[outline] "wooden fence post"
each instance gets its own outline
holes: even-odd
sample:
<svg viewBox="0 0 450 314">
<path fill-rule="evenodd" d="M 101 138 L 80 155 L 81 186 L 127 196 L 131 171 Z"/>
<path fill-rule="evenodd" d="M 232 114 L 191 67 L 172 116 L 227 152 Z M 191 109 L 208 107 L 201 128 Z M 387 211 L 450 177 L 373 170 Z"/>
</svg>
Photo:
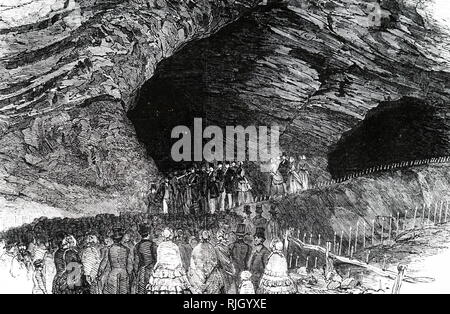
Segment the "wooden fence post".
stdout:
<svg viewBox="0 0 450 314">
<path fill-rule="evenodd" d="M 391 214 L 389 217 L 389 232 L 388 239 L 389 243 L 391 241 L 392 227 L 392 220 L 393 218 Z"/>
<path fill-rule="evenodd" d="M 374 241 L 375 237 L 375 219 L 373 219 L 372 232 L 372 246 L 374 246 L 375 240 Z"/>
<path fill-rule="evenodd" d="M 431 210 L 431 206 L 428 207 L 428 212 L 427 225 L 429 225 L 430 221 Z"/>
<path fill-rule="evenodd" d="M 446 204 L 445 219 L 445 223 L 447 223 L 447 219 L 448 215 L 447 217 L 448 213 L 448 203 L 449 203 L 447 199 Z"/>
<path fill-rule="evenodd" d="M 350 255 L 351 248 L 352 238 L 352 227 L 350 227 L 349 232 L 349 238 L 348 251 L 348 255 Z"/>
<path fill-rule="evenodd" d="M 408 210 L 406 210 L 405 213 L 404 222 L 403 226 L 403 230 L 406 230 L 407 224 L 407 220 Z"/>
<path fill-rule="evenodd" d="M 363 224 L 363 248 L 367 247 L 366 246 L 366 222 L 364 219 Z"/>
<path fill-rule="evenodd" d="M 425 205 L 421 206 L 423 207 L 422 214 L 422 229 L 424 226 L 425 212 L 426 206 Z"/>
<path fill-rule="evenodd" d="M 343 230 L 341 230 L 341 234 L 339 248 L 339 254 L 340 256 L 342 252 L 343 240 Z"/>
<path fill-rule="evenodd" d="M 418 210 L 417 205 L 415 208 L 413 222 L 413 228 L 414 230 L 416 226 L 416 222 L 417 210 Z"/>
<path fill-rule="evenodd" d="M 436 220 L 437 206 L 437 202 L 434 207 L 433 223 L 434 224 L 436 224 Z"/>
<path fill-rule="evenodd" d="M 334 231 L 333 240 L 333 252 L 336 253 L 336 231 Z"/>
<path fill-rule="evenodd" d="M 359 220 L 358 220 L 356 225 L 355 236 L 355 242 L 354 246 L 355 248 L 355 252 L 357 249 L 358 238 L 359 224 Z"/>
</svg>

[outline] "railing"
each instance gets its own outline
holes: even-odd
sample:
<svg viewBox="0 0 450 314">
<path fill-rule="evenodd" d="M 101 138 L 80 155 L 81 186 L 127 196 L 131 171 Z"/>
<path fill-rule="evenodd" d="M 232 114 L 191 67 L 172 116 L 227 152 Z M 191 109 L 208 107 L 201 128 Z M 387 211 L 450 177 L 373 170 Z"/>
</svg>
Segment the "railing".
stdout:
<svg viewBox="0 0 450 314">
<path fill-rule="evenodd" d="M 312 186 L 311 189 L 316 189 L 326 187 L 337 184 L 342 183 L 349 180 L 371 174 L 376 173 L 388 171 L 410 167 L 434 164 L 446 163 L 450 161 L 450 156 L 446 156 L 444 157 L 440 157 L 408 161 L 399 162 L 375 166 L 362 170 L 350 173 L 337 179 L 328 180 L 319 182 Z"/>
<path fill-rule="evenodd" d="M 397 213 L 389 216 L 378 216 L 370 222 L 360 219 L 346 230 L 341 230 L 339 235 L 335 232 L 331 239 L 319 234 L 315 234 L 294 229 L 290 230 L 290 236 L 295 239 L 304 244 L 321 247 L 325 250 L 328 242 L 329 244 L 328 250 L 337 256 L 348 257 L 352 260 L 357 253 L 364 253 L 365 264 L 370 262 L 371 250 L 377 247 L 385 245 L 392 245 L 403 235 L 407 233 L 422 230 L 429 227 L 447 224 L 449 221 L 450 200 L 441 200 L 430 206 L 423 206 Z M 302 265 L 308 267 L 314 262 L 314 268 L 320 267 L 317 257 L 313 262 L 308 259 L 302 261 L 300 255 L 294 255 L 292 252 L 288 260 L 288 267 L 293 268 Z M 384 264 L 386 261 L 386 256 L 384 256 Z"/>
</svg>

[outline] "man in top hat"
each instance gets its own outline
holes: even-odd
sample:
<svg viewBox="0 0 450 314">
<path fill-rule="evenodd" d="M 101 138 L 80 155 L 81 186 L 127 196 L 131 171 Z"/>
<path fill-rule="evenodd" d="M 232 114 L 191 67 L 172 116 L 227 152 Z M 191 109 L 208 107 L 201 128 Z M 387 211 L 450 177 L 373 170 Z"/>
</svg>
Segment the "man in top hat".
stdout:
<svg viewBox="0 0 450 314">
<path fill-rule="evenodd" d="M 170 179 L 168 178 L 164 178 L 164 180 L 160 185 L 156 194 L 156 198 L 162 203 L 162 208 L 163 214 L 168 214 L 169 212 L 169 205 L 172 200 L 173 195 L 172 191 L 172 187 L 170 183 Z"/>
<path fill-rule="evenodd" d="M 225 201 L 226 195 L 224 183 L 224 177 L 225 171 L 223 168 L 223 163 L 219 162 L 216 169 L 214 170 L 215 174 L 216 182 L 218 187 L 219 197 L 218 204 L 219 202 L 219 210 L 222 212 L 226 211 L 225 210 Z"/>
<path fill-rule="evenodd" d="M 231 209 L 233 206 L 233 193 L 235 192 L 235 188 L 234 184 L 235 180 L 235 169 L 232 167 L 230 167 L 230 163 L 228 161 L 225 165 L 224 178 L 224 187 L 227 199 L 227 209 Z"/>
<path fill-rule="evenodd" d="M 141 237 L 141 241 L 137 243 L 134 249 L 134 264 L 133 268 L 134 272 L 134 292 L 138 294 L 146 294 L 146 287 L 148 283 L 153 267 L 156 262 L 157 256 L 157 248 L 156 244 L 152 241 L 151 236 L 151 231 L 150 226 L 146 225 L 140 225 L 139 228 L 139 233 Z"/>
<path fill-rule="evenodd" d="M 217 181 L 216 180 L 216 174 L 214 171 L 213 165 L 211 164 L 208 169 L 207 174 L 207 192 L 209 211 L 212 214 L 214 214 L 216 210 L 217 206 L 217 201 L 220 195 Z"/>
<path fill-rule="evenodd" d="M 262 228 L 257 228 L 254 237 L 254 245 L 251 256 L 249 260 L 248 268 L 252 274 L 251 280 L 254 286 L 255 290 L 258 288 L 260 280 L 263 274 L 269 258 L 270 252 L 264 244 L 266 239 L 265 234 L 265 230 Z"/>
<path fill-rule="evenodd" d="M 253 224 L 255 228 L 263 228 L 265 229 L 267 225 L 267 221 L 262 215 L 263 211 L 262 206 L 263 205 L 259 204 L 257 205 L 256 206 L 255 212 L 255 216 L 253 219 Z"/>
<path fill-rule="evenodd" d="M 108 249 L 107 253 L 100 265 L 98 275 L 97 274 L 99 280 L 105 273 L 106 281 L 103 290 L 103 294 L 128 294 L 130 291 L 130 275 L 132 274 L 133 266 L 133 256 L 128 248 L 121 243 L 125 232 L 120 228 L 114 228 L 112 238 L 114 242 Z"/>
<path fill-rule="evenodd" d="M 287 191 L 287 184 L 289 173 L 290 168 L 290 164 L 286 154 L 284 153 L 283 152 L 281 159 L 281 161 L 278 167 L 278 170 L 281 175 L 282 175 L 283 179 L 283 193 L 286 193 Z"/>
<path fill-rule="evenodd" d="M 251 248 L 244 240 L 246 233 L 246 228 L 245 224 L 238 224 L 236 232 L 236 238 L 235 242 L 231 245 L 231 251 L 233 263 L 236 271 L 236 282 L 240 281 L 240 273 L 245 270 L 247 270 L 247 267 L 251 252 Z"/>
<path fill-rule="evenodd" d="M 267 239 L 269 243 L 275 238 L 281 238 L 281 230 L 280 223 L 279 225 L 277 214 L 276 207 L 273 203 L 270 207 L 269 214 L 270 215 L 269 220 L 267 224 Z"/>
<path fill-rule="evenodd" d="M 244 205 L 243 214 L 244 217 L 243 224 L 245 224 L 246 228 L 245 227 L 246 232 L 247 236 L 246 234 L 245 240 L 247 243 L 251 245 L 252 241 L 252 236 L 255 230 L 255 227 L 253 223 L 251 218 L 251 214 L 250 205 Z"/>
</svg>

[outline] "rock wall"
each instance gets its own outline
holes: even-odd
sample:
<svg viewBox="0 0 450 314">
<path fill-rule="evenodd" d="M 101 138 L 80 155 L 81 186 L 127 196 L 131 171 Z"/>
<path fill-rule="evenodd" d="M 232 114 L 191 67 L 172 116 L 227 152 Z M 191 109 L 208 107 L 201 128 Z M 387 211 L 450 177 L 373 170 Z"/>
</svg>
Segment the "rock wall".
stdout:
<svg viewBox="0 0 450 314">
<path fill-rule="evenodd" d="M 299 229 L 301 233 L 313 234 L 315 238 L 321 233 L 323 241 L 333 239 L 334 231 L 338 236 L 342 232 L 347 240 L 351 229 L 356 230 L 356 225 L 359 221 L 359 236 L 363 234 L 363 223 L 366 222 L 366 236 L 370 239 L 372 222 L 376 221 L 376 235 L 378 239 L 382 223 L 386 231 L 389 227 L 389 217 L 397 218 L 397 214 L 404 220 L 406 214 L 409 220 L 413 219 L 415 209 L 417 208 L 417 217 L 422 217 L 425 208 L 425 220 L 431 207 L 431 219 L 433 219 L 435 206 L 442 207 L 444 212 L 450 201 L 450 194 L 448 190 L 450 183 L 449 164 L 440 164 L 432 166 L 422 166 L 411 169 L 405 169 L 380 173 L 358 178 L 333 186 L 324 189 L 307 191 L 299 195 L 288 197 L 276 203 L 280 210 L 282 219 L 286 225 Z M 395 222 L 391 227 L 395 230 Z"/>
<path fill-rule="evenodd" d="M 18 198 L 40 202 L 75 211 L 103 211 L 127 209 L 144 209 L 150 182 L 158 179 L 158 171 L 136 137 L 134 129 L 126 116 L 138 88 L 151 77 L 158 63 L 190 41 L 210 35 L 236 19 L 258 3 L 254 0 L 231 1 L 121 0 L 49 0 L 27 1 L 6 1 L 0 9 L 0 78 L 0 193 L 9 199 Z"/>
<path fill-rule="evenodd" d="M 143 144 L 138 140 L 134 127 L 125 115 L 135 106 L 139 88 L 152 77 L 158 64 L 178 52 L 188 43 L 211 35 L 241 17 L 224 35 L 213 36 L 208 42 L 197 42 L 182 61 L 189 60 L 193 63 L 206 56 L 211 66 L 202 104 L 207 110 L 211 121 L 220 125 L 239 122 L 269 124 L 276 122 L 283 126 L 282 146 L 292 154 L 307 154 L 314 179 L 327 177 L 328 152 L 344 133 L 358 125 L 369 111 L 385 100 L 396 100 L 408 95 L 446 108 L 449 98 L 449 81 L 448 32 L 423 16 L 407 1 L 386 0 L 380 1 L 332 0 L 328 1 L 294 0 L 256 10 L 259 1 L 155 0 L 106 1 L 102 0 L 7 1 L 0 9 L 0 78 L 0 193 L 9 200 L 19 199 L 37 202 L 76 212 L 87 212 L 134 209 L 145 210 L 149 183 L 158 179 L 158 171 Z M 193 83 L 167 71 L 166 78 L 188 89 Z"/>
<path fill-rule="evenodd" d="M 384 102 L 394 102 L 409 96 L 431 105 L 444 120 L 448 114 L 449 90 L 449 60 L 445 46 L 448 42 L 447 30 L 439 28 L 431 20 L 423 18 L 407 1 L 335 1 L 291 1 L 286 5 L 259 8 L 209 38 L 193 43 L 161 64 L 152 80 L 146 83 L 136 114 L 139 120 L 145 113 L 170 103 L 179 103 L 170 109 L 177 111 L 183 106 L 204 117 L 209 125 L 280 125 L 282 130 L 281 143 L 283 149 L 294 155 L 306 154 L 313 179 L 329 179 L 330 153 L 344 134 L 361 125 L 368 114 Z M 150 137 L 155 120 L 150 119 L 139 128 Z M 394 149 L 391 154 L 402 161 L 410 157 Z M 340 159 L 331 155 L 335 164 L 344 166 Z M 148 149 L 150 156 L 155 149 L 151 143 Z M 389 160 L 390 156 L 380 156 L 380 161 Z M 165 87 L 167 98 L 159 96 Z M 174 126 L 184 118 L 180 115 Z M 170 126 L 165 137 L 170 138 Z M 336 168 L 334 174 L 341 173 Z"/>
</svg>

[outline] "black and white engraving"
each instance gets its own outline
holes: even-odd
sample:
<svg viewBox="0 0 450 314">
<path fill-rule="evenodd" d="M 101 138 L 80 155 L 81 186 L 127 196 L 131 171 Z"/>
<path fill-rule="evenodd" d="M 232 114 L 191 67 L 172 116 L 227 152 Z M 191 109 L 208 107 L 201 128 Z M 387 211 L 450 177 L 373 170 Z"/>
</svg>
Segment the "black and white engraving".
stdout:
<svg viewBox="0 0 450 314">
<path fill-rule="evenodd" d="M 0 293 L 43 294 L 371 294 L 450 293 L 450 207 L 450 1 L 441 0 L 0 0 Z"/>
</svg>

